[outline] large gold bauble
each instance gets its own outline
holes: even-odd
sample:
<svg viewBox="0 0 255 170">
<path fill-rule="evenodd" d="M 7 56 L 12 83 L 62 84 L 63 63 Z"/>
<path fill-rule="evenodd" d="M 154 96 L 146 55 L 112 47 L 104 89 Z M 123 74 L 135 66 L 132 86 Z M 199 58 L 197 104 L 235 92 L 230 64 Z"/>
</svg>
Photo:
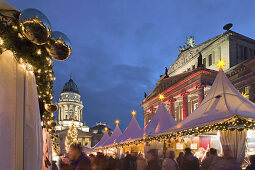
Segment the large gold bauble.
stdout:
<svg viewBox="0 0 255 170">
<path fill-rule="evenodd" d="M 19 19 L 20 25 L 22 30 L 22 34 L 29 40 L 34 43 L 38 45 L 42 45 L 46 43 L 49 39 L 51 32 L 51 25 L 48 19 L 43 13 L 38 10 L 30 8 L 28 8 L 21 12 Z"/>
<path fill-rule="evenodd" d="M 57 111 L 58 107 L 57 105 L 53 104 L 45 104 L 45 110 L 49 112 L 53 112 Z"/>
<path fill-rule="evenodd" d="M 65 60 L 70 57 L 72 51 L 72 47 L 71 43 L 69 39 L 66 35 L 61 32 L 55 31 L 53 31 L 51 35 L 51 38 L 48 43 L 46 47 L 46 49 L 51 57 L 56 60 L 62 61 Z"/>
</svg>

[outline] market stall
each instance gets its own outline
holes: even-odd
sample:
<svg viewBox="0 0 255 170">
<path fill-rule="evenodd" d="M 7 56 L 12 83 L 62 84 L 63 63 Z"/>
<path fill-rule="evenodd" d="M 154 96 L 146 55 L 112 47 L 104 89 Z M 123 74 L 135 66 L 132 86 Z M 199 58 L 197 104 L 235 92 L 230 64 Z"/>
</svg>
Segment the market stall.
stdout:
<svg viewBox="0 0 255 170">
<path fill-rule="evenodd" d="M 135 111 L 132 111 L 132 118 L 129 124 L 123 133 L 118 139 L 117 137 L 116 143 L 120 144 L 124 144 L 120 146 L 122 146 L 121 154 L 129 152 L 129 153 L 134 152 L 140 153 L 144 153 L 144 149 L 143 144 L 131 144 L 125 145 L 125 143 L 127 143 L 139 138 L 142 138 L 143 134 L 143 131 L 139 125 L 135 117 L 136 113 Z"/>
<path fill-rule="evenodd" d="M 233 157 L 237 159 L 241 164 L 243 161 L 246 148 L 245 142 L 246 140 L 246 133 L 248 129 L 254 129 L 255 109 L 255 104 L 250 101 L 241 94 L 232 84 L 224 73 L 221 67 L 217 76 L 210 90 L 205 98 L 199 107 L 191 114 L 184 120 L 179 123 L 175 126 L 167 130 L 167 132 L 160 136 L 163 138 L 175 138 L 188 136 L 192 135 L 197 136 L 204 135 L 209 132 L 213 132 L 215 136 L 218 130 L 219 135 L 219 139 L 222 145 L 229 145 L 232 151 Z"/>
<path fill-rule="evenodd" d="M 144 131 L 144 137 L 149 139 L 145 139 L 144 151 L 145 153 L 150 149 L 157 149 L 160 156 L 164 156 L 166 150 L 165 149 L 165 144 L 166 144 L 164 140 L 160 141 L 154 141 L 149 137 L 154 137 L 172 127 L 176 125 L 177 123 L 172 117 L 167 110 L 163 102 L 161 102 L 160 101 L 159 106 L 155 114 L 149 123 L 145 126 Z"/>
</svg>

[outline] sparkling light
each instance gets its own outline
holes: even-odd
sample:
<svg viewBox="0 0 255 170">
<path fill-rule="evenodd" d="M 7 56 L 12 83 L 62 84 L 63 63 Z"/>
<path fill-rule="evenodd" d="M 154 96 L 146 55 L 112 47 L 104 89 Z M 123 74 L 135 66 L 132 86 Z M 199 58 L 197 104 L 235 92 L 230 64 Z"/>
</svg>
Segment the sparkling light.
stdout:
<svg viewBox="0 0 255 170">
<path fill-rule="evenodd" d="M 37 52 L 38 55 L 41 55 L 41 49 L 38 49 Z"/>
<path fill-rule="evenodd" d="M 165 98 L 163 94 L 159 94 L 159 99 L 162 100 Z"/>
<path fill-rule="evenodd" d="M 2 38 L 0 36 L 0 45 L 3 45 L 4 42 Z"/>
<path fill-rule="evenodd" d="M 217 66 L 219 70 L 223 70 L 226 65 L 227 65 L 224 59 L 218 59 Z"/>
<path fill-rule="evenodd" d="M 134 110 L 130 113 L 134 116 L 136 115 L 136 111 Z"/>
<path fill-rule="evenodd" d="M 119 124 L 119 120 L 117 120 L 114 122 L 118 125 Z"/>
</svg>

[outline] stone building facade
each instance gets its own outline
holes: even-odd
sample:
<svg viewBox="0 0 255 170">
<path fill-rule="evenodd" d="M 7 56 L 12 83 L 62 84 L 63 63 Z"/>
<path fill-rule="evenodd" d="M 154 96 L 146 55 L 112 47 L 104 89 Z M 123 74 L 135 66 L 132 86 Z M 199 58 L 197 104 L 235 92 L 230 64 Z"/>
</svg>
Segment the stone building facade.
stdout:
<svg viewBox="0 0 255 170">
<path fill-rule="evenodd" d="M 91 147 L 91 141 L 93 134 L 89 131 L 89 127 L 83 122 L 83 108 L 84 106 L 81 100 L 81 98 L 78 87 L 72 79 L 72 77 L 70 77 L 70 81 L 66 82 L 61 93 L 61 98 L 59 99 L 58 106 L 58 116 L 57 125 L 55 128 L 57 132 L 59 135 L 59 140 L 61 151 L 63 154 L 65 151 L 65 140 L 69 126 L 71 126 L 72 122 L 73 122 L 75 127 L 77 127 L 78 131 L 78 140 L 82 145 L 87 147 Z"/>
<path fill-rule="evenodd" d="M 230 80 L 239 91 L 245 93 L 251 101 L 255 102 L 255 69 L 253 65 L 255 64 L 255 40 L 229 30 L 198 45 L 193 45 L 187 46 L 187 48 L 182 50 L 175 61 L 166 72 L 165 75 L 160 78 L 155 87 L 146 98 L 142 101 L 141 105 L 144 111 L 144 127 L 149 122 L 155 113 L 159 103 L 158 94 L 164 94 L 165 98 L 163 101 L 167 107 L 170 114 L 178 121 L 180 121 L 184 119 L 195 110 L 202 101 L 204 97 L 208 92 L 217 74 L 218 69 L 216 64 L 219 59 L 224 59 L 227 64 L 224 70 Z"/>
</svg>

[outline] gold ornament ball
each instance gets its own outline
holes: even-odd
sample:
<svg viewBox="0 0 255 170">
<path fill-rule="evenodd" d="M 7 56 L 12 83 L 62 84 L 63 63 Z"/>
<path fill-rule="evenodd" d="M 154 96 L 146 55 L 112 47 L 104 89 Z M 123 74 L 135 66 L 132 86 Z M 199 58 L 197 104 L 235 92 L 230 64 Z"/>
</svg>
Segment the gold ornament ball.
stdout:
<svg viewBox="0 0 255 170">
<path fill-rule="evenodd" d="M 22 33 L 27 39 L 34 43 L 38 45 L 42 45 L 46 43 L 49 39 L 51 32 L 51 25 L 48 19 L 43 13 L 36 9 L 29 8 L 22 11 L 19 17 L 19 22 L 21 27 Z"/>
<path fill-rule="evenodd" d="M 50 41 L 48 43 L 46 47 L 46 49 L 49 54 L 52 58 L 53 59 L 61 61 L 68 59 L 70 56 L 72 51 L 72 47 L 71 43 L 69 39 L 64 33 L 56 31 L 53 31 L 51 35 Z"/>
<path fill-rule="evenodd" d="M 49 112 L 53 112 L 57 111 L 58 107 L 57 105 L 53 104 L 45 104 L 45 110 Z"/>
</svg>

